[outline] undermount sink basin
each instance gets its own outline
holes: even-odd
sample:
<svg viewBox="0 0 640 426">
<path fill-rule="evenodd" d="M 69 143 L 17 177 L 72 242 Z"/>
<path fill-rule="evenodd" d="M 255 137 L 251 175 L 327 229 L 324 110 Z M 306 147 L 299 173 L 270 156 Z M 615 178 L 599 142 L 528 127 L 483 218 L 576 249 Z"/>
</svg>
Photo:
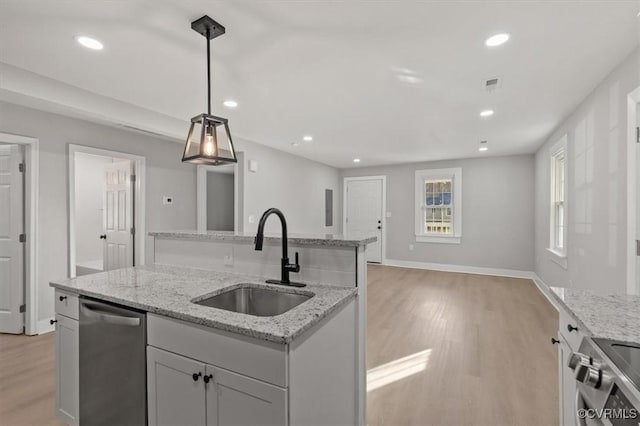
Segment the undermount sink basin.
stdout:
<svg viewBox="0 0 640 426">
<path fill-rule="evenodd" d="M 205 306 L 256 316 L 274 316 L 283 314 L 314 296 L 310 294 L 300 294 L 250 286 L 243 286 L 234 289 L 228 290 L 216 295 L 194 302 L 194 303 Z"/>
</svg>

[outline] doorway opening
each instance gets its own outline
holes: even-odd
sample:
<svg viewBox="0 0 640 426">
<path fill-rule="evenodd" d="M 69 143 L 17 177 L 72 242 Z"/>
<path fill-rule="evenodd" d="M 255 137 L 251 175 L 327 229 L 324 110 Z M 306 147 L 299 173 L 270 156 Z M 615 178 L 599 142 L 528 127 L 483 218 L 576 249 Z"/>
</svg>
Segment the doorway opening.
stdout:
<svg viewBox="0 0 640 426">
<path fill-rule="evenodd" d="M 144 264 L 144 158 L 129 154 L 73 145 L 69 146 L 70 254 L 69 275 L 73 277 Z"/>
<path fill-rule="evenodd" d="M 343 199 L 343 228 L 345 236 L 349 238 L 365 238 L 373 236 L 377 237 L 377 241 L 367 246 L 367 262 L 382 263 L 386 256 L 386 176 L 367 176 L 363 177 L 344 178 Z"/>
<path fill-rule="evenodd" d="M 244 156 L 242 152 L 236 152 L 238 163 L 221 166 L 214 166 L 198 165 L 197 170 L 197 232 L 217 231 L 242 232 L 243 181 L 243 162 Z"/>
</svg>

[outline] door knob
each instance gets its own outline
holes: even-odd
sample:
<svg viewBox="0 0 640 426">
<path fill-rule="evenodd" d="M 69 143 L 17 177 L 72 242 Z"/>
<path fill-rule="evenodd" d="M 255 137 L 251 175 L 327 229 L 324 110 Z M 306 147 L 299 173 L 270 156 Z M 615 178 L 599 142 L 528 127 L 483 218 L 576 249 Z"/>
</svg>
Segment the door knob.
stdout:
<svg viewBox="0 0 640 426">
<path fill-rule="evenodd" d="M 551 343 L 554 344 L 559 344 L 560 342 L 561 341 L 552 337 L 551 339 Z"/>
<path fill-rule="evenodd" d="M 203 376 L 202 375 L 202 373 L 200 372 L 196 373 L 194 373 L 193 372 L 192 377 L 194 381 L 198 381 L 199 377 Z"/>
<path fill-rule="evenodd" d="M 578 327 L 576 327 L 570 324 L 569 325 L 568 323 L 567 328 L 569 332 L 576 331 L 578 330 Z"/>
<path fill-rule="evenodd" d="M 54 319 L 50 320 L 50 324 L 52 325 L 58 322 L 57 320 L 52 320 Z"/>
<path fill-rule="evenodd" d="M 59 301 L 61 302 L 67 299 L 67 296 L 59 296 Z"/>
<path fill-rule="evenodd" d="M 207 375 L 206 374 L 203 378 L 203 380 L 205 383 L 209 383 L 211 379 L 212 380 L 213 379 L 213 375 L 211 374 Z"/>
<path fill-rule="evenodd" d="M 381 226 L 378 226 L 377 229 L 380 230 L 381 228 Z"/>
<path fill-rule="evenodd" d="M 105 240 L 107 239 L 107 235 L 106 234 L 100 235 L 99 239 L 100 238 L 101 239 L 105 239 Z"/>
</svg>

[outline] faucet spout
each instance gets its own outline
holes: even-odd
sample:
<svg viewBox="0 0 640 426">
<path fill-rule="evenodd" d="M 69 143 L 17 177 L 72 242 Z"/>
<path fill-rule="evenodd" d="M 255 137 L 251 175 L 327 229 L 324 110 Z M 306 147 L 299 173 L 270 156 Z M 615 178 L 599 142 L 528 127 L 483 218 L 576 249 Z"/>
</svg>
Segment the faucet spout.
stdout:
<svg viewBox="0 0 640 426">
<path fill-rule="evenodd" d="M 279 217 L 282 229 L 282 247 L 281 270 L 281 280 L 267 280 L 268 283 L 282 284 L 300 287 L 306 286 L 305 284 L 297 283 L 292 283 L 289 279 L 289 273 L 294 272 L 296 273 L 300 271 L 300 266 L 298 262 L 299 256 L 297 251 L 295 257 L 295 264 L 290 264 L 288 256 L 288 240 L 286 219 L 282 211 L 276 208 L 270 208 L 264 212 L 259 221 L 257 234 L 254 240 L 256 251 L 261 251 L 263 248 L 264 236 L 264 227 L 267 220 L 272 214 L 274 214 Z"/>
</svg>

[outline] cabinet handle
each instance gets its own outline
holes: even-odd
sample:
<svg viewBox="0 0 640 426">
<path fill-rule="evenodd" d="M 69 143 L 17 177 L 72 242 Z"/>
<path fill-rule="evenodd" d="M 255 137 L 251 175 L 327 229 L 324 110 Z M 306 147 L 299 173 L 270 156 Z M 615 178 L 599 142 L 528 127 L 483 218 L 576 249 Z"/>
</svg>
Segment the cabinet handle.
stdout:
<svg viewBox="0 0 640 426">
<path fill-rule="evenodd" d="M 98 237 L 101 239 L 107 240 L 105 239 L 107 239 L 107 235 L 105 234 L 103 234 Z"/>
<path fill-rule="evenodd" d="M 200 372 L 196 373 L 193 373 L 192 377 L 194 381 L 198 381 L 199 377 L 203 376 L 202 375 L 202 373 Z"/>
<path fill-rule="evenodd" d="M 568 324 L 567 328 L 569 332 L 577 331 L 578 329 L 578 327 L 573 326 L 570 324 Z"/>
<path fill-rule="evenodd" d="M 560 342 L 561 341 L 552 337 L 551 339 L 551 343 L 554 344 L 559 344 Z"/>
<path fill-rule="evenodd" d="M 212 379 L 213 381 L 213 375 L 211 374 L 207 375 L 206 374 L 203 378 L 203 380 L 205 383 L 209 383 Z"/>
<path fill-rule="evenodd" d="M 61 302 L 67 299 L 67 296 L 59 296 L 59 301 Z"/>
<path fill-rule="evenodd" d="M 52 325 L 58 322 L 57 320 L 52 320 L 54 319 L 50 320 L 50 324 Z"/>
</svg>

